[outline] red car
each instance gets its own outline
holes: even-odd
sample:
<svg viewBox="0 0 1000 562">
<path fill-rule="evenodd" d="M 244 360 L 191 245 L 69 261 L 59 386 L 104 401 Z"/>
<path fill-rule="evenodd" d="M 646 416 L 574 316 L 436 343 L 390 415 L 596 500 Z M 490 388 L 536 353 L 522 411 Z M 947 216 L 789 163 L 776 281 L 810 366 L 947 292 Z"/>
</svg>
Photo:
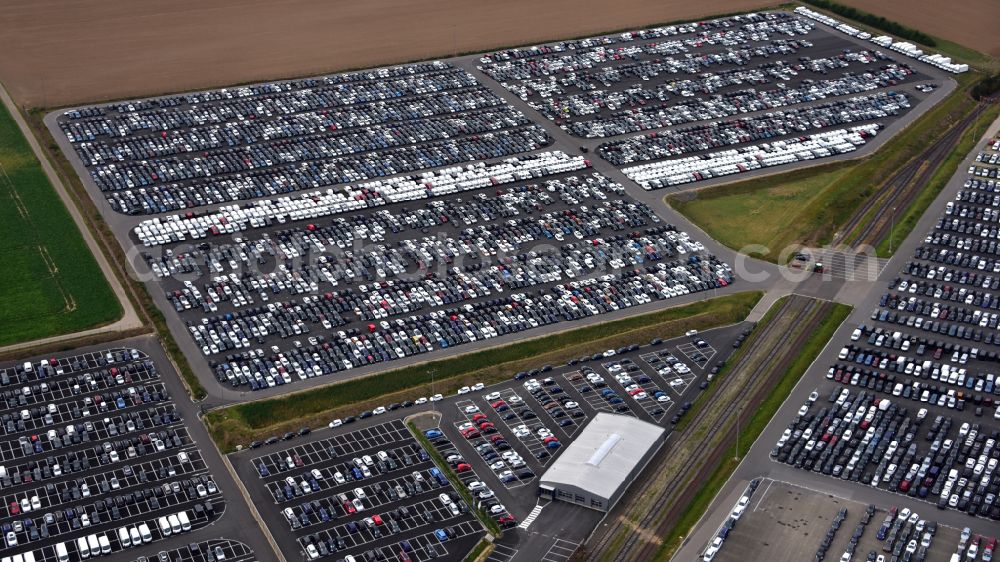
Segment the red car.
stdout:
<svg viewBox="0 0 1000 562">
<path fill-rule="evenodd" d="M 19 504 L 15 501 L 10 503 L 9 514 L 12 515 L 16 515 L 20 513 L 20 509 Z"/>
<path fill-rule="evenodd" d="M 463 431 L 462 434 L 466 439 L 472 439 L 480 436 L 480 432 L 474 428 L 470 428 Z"/>
<path fill-rule="evenodd" d="M 488 421 L 483 422 L 479 424 L 479 429 L 483 431 L 490 430 L 495 430 L 495 427 L 493 423 Z"/>
<path fill-rule="evenodd" d="M 495 409 L 498 409 L 506 405 L 505 401 L 501 400 L 499 400 L 494 402 L 490 405 Z"/>
<path fill-rule="evenodd" d="M 477 414 L 473 415 L 472 420 L 475 424 L 482 420 L 486 420 L 487 418 L 484 414 L 480 413 L 475 413 Z"/>
<path fill-rule="evenodd" d="M 356 510 L 352 503 L 348 501 L 344 501 L 342 505 L 347 513 L 354 513 L 357 511 Z"/>
<path fill-rule="evenodd" d="M 456 467 L 456 472 L 460 473 L 465 472 L 471 470 L 471 466 L 469 464 L 465 463 L 459 463 Z"/>
<path fill-rule="evenodd" d="M 378 514 L 372 516 L 372 519 L 376 525 L 382 525 L 383 521 L 379 514 L 378 516 Z"/>
</svg>

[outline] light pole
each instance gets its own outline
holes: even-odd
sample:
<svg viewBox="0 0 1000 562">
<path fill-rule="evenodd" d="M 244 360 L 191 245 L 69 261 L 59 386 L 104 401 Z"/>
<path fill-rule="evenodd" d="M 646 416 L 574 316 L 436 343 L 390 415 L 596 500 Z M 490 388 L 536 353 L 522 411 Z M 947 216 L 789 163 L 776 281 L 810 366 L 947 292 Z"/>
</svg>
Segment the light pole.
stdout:
<svg viewBox="0 0 1000 562">
<path fill-rule="evenodd" d="M 430 369 L 429 373 L 431 377 L 431 385 L 432 387 L 431 391 L 432 397 L 431 395 L 432 412 L 436 412 L 436 401 L 434 400 L 435 392 L 435 379 L 436 369 Z"/>
<path fill-rule="evenodd" d="M 894 222 L 894 218 L 896 207 L 894 206 L 891 211 L 890 222 L 890 230 L 889 249 L 891 255 L 893 248 L 893 242 Z"/>
</svg>

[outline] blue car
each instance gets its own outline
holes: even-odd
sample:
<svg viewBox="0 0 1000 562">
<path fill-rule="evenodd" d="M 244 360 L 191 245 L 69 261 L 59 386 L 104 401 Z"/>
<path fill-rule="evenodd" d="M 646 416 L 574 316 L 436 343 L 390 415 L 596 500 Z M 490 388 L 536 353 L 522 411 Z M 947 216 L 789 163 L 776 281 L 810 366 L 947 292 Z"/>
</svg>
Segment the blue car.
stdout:
<svg viewBox="0 0 1000 562">
<path fill-rule="evenodd" d="M 439 541 L 444 542 L 448 540 L 448 536 L 446 532 L 444 530 L 440 529 L 436 529 L 434 532 L 435 536 L 437 537 Z"/>
<path fill-rule="evenodd" d="M 269 471 L 266 466 L 262 463 L 261 463 L 258 468 L 261 477 L 265 477 L 269 476 Z"/>
<path fill-rule="evenodd" d="M 433 439 L 441 437 L 443 435 L 441 431 L 437 429 L 429 429 L 424 432 L 425 436 L 429 439 Z"/>
</svg>

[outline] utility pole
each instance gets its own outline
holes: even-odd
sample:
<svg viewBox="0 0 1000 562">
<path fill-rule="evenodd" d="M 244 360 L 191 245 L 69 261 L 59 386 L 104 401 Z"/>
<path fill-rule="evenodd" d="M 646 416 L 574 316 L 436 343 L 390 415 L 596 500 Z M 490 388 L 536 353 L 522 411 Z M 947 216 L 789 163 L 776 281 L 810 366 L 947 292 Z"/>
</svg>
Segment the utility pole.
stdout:
<svg viewBox="0 0 1000 562">
<path fill-rule="evenodd" d="M 896 210 L 896 206 L 892 207 L 890 222 L 890 228 L 889 251 L 891 255 L 893 248 L 893 243 L 894 221 L 894 217 Z"/>
</svg>

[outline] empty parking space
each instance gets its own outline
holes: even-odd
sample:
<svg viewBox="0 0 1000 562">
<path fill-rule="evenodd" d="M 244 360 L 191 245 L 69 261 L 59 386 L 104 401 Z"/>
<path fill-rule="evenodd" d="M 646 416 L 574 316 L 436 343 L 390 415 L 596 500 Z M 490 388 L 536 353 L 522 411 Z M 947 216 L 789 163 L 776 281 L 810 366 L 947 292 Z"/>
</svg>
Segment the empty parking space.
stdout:
<svg viewBox="0 0 1000 562">
<path fill-rule="evenodd" d="M 137 562 L 194 562 L 255 562 L 259 559 L 249 546 L 241 542 L 223 538 L 190 543 L 189 545 L 177 549 L 160 551 L 156 557 L 140 557 Z"/>
</svg>

